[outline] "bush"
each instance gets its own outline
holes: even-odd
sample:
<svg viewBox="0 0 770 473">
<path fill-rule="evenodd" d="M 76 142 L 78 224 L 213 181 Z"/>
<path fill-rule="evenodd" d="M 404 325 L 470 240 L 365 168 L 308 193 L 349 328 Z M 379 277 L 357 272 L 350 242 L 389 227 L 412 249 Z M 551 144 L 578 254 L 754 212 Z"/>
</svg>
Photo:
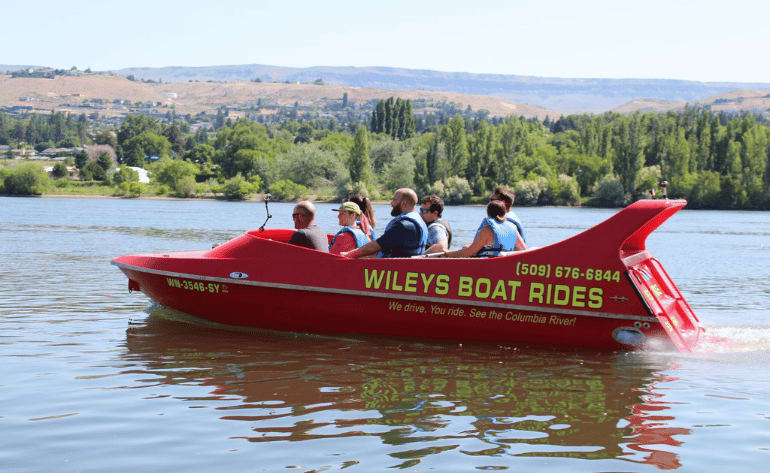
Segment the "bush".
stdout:
<svg viewBox="0 0 770 473">
<path fill-rule="evenodd" d="M 122 181 L 117 188 L 118 190 L 118 194 L 128 197 L 137 197 L 141 195 L 142 191 L 142 186 L 139 182 L 131 181 Z"/>
<path fill-rule="evenodd" d="M 120 166 L 111 176 L 111 180 L 113 184 L 118 186 L 125 182 L 139 182 L 139 174 L 134 170 L 126 166 Z"/>
<path fill-rule="evenodd" d="M 269 189 L 271 194 L 276 198 L 280 200 L 285 200 L 293 198 L 301 198 L 307 196 L 307 188 L 301 184 L 297 184 L 287 179 L 277 181 L 271 185 Z"/>
<path fill-rule="evenodd" d="M 536 205 L 540 199 L 541 189 L 537 181 L 528 180 L 530 181 L 519 181 L 514 187 L 515 201 L 516 205 L 523 206 L 529 206 Z"/>
<path fill-rule="evenodd" d="M 467 179 L 456 176 L 451 176 L 442 181 L 438 181 L 431 186 L 430 192 L 442 197 L 446 204 L 457 204 L 469 202 L 472 195 L 472 191 Z"/>
<path fill-rule="evenodd" d="M 649 193 L 650 189 L 658 190 L 659 184 L 661 180 L 661 171 L 660 166 L 656 165 L 654 166 L 648 166 L 641 169 L 636 177 L 634 187 L 636 196 L 640 198 L 649 197 Z"/>
<path fill-rule="evenodd" d="M 194 192 L 195 180 L 194 178 L 198 171 L 198 167 L 191 163 L 186 161 L 167 159 L 162 159 L 153 166 L 153 171 L 152 178 L 159 183 L 168 187 L 178 195 L 189 197 L 191 192 Z"/>
<path fill-rule="evenodd" d="M 66 188 L 70 186 L 70 181 L 66 179 L 56 179 L 53 184 L 56 188 L 61 189 Z"/>
<path fill-rule="evenodd" d="M 251 193 L 255 192 L 251 184 L 239 173 L 235 176 L 225 181 L 222 187 L 222 192 L 227 199 L 234 200 L 243 200 Z"/>
<path fill-rule="evenodd" d="M 563 174 L 558 176 L 558 189 L 556 193 L 555 201 L 556 205 L 561 205 L 576 206 L 580 204 L 579 182 L 573 177 Z"/>
<path fill-rule="evenodd" d="M 40 166 L 35 164 L 29 163 L 20 166 L 6 176 L 3 183 L 4 192 L 8 194 L 17 195 L 39 195 L 46 191 L 51 185 L 51 181 L 46 171 Z"/>
<path fill-rule="evenodd" d="M 196 182 L 194 177 L 190 176 L 187 176 L 176 182 L 175 189 L 176 194 L 181 197 L 194 197 L 196 190 Z"/>
<path fill-rule="evenodd" d="M 362 182 L 351 182 L 348 180 L 340 180 L 337 185 L 337 189 L 336 191 L 338 199 L 344 201 L 351 195 L 360 195 L 364 197 L 370 198 L 371 194 L 367 185 Z"/>
<path fill-rule="evenodd" d="M 595 195 L 596 198 L 601 205 L 616 207 L 624 205 L 626 198 L 622 184 L 619 178 L 614 175 L 606 175 L 599 181 Z"/>
</svg>

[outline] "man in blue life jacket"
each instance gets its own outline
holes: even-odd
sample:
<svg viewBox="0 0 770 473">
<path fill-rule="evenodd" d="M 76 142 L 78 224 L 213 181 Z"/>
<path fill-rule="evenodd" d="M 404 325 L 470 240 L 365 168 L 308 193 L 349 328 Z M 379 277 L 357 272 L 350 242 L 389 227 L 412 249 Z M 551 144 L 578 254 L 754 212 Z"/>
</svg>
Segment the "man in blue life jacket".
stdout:
<svg viewBox="0 0 770 473">
<path fill-rule="evenodd" d="M 409 257 L 422 254 L 426 247 L 428 231 L 424 221 L 415 210 L 418 199 L 414 189 L 402 188 L 395 192 L 391 201 L 392 210 L 391 214 L 394 218 L 389 222 L 382 236 L 371 242 L 350 252 L 340 253 L 344 256 L 352 258 L 366 257 L 381 252 L 381 257 L 389 258 L 394 257 Z"/>
<path fill-rule="evenodd" d="M 424 254 L 443 252 L 447 251 L 451 243 L 452 237 L 451 228 L 446 220 L 442 218 L 444 203 L 440 197 L 434 194 L 430 194 L 421 199 L 420 214 L 428 228 L 428 232 L 427 247 Z"/>
<path fill-rule="evenodd" d="M 490 197 L 490 201 L 495 200 L 500 200 L 504 203 L 506 210 L 505 218 L 513 223 L 517 228 L 519 234 L 526 244 L 526 236 L 522 222 L 512 209 L 515 198 L 515 194 L 510 190 L 501 186 L 497 186 Z"/>
</svg>

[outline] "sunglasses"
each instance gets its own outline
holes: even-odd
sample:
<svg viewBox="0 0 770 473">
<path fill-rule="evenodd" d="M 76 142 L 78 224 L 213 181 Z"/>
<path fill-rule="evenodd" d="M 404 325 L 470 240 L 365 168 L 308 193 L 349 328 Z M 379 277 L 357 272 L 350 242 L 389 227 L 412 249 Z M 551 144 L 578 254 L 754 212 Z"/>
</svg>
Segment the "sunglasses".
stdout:
<svg viewBox="0 0 770 473">
<path fill-rule="evenodd" d="M 293 213 L 292 216 L 292 218 L 297 218 L 298 216 L 302 216 L 305 214 L 299 213 Z"/>
<path fill-rule="evenodd" d="M 420 213 L 425 214 L 429 213 L 430 212 L 432 211 L 430 209 L 420 208 Z"/>
</svg>

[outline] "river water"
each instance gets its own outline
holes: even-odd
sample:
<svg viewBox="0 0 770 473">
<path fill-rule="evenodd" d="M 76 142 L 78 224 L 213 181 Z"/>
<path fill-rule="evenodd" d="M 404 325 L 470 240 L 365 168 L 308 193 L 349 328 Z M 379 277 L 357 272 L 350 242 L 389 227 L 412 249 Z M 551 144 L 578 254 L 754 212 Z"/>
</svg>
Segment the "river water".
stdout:
<svg viewBox="0 0 770 473">
<path fill-rule="evenodd" d="M 554 347 L 477 345 L 371 338 L 343 338 L 212 329 L 153 304 L 142 294 L 128 294 L 125 276 L 108 262 L 117 255 L 141 252 L 207 248 L 262 224 L 266 211 L 262 203 L 0 197 L 0 472 L 249 471 L 450 471 L 546 469 L 550 471 L 766 471 L 770 454 L 770 212 L 680 211 L 648 238 L 648 249 L 662 262 L 714 340 L 692 355 L 658 352 L 602 352 Z M 530 245 L 542 246 L 572 235 L 615 213 L 600 209 L 522 208 L 517 211 L 527 226 Z M 454 226 L 456 244 L 469 242 L 484 210 L 478 207 L 448 207 L 444 214 Z M 291 227 L 291 204 L 271 204 L 270 228 Z M 318 222 L 329 231 L 337 227 L 332 205 L 320 204 Z M 389 208 L 377 205 L 378 228 L 384 228 Z"/>
</svg>

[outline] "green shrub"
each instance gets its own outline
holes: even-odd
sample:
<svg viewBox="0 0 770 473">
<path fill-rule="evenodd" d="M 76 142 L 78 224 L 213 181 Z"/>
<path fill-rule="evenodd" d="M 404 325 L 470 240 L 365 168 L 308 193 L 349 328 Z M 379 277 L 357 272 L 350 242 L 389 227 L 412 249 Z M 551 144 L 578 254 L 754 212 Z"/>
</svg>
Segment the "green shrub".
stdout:
<svg viewBox="0 0 770 473">
<path fill-rule="evenodd" d="M 580 204 L 579 182 L 573 177 L 562 174 L 558 178 L 558 189 L 556 193 L 555 200 L 555 205 L 561 205 L 576 206 Z"/>
<path fill-rule="evenodd" d="M 540 199 L 541 189 L 537 181 L 527 180 L 529 181 L 520 181 L 516 183 L 514 190 L 516 205 L 523 206 L 529 206 L 536 205 Z"/>
<path fill-rule="evenodd" d="M 46 171 L 40 166 L 36 164 L 30 163 L 21 165 L 6 176 L 3 183 L 4 192 L 8 194 L 17 195 L 39 195 L 46 191 L 51 185 L 51 181 Z"/>
<path fill-rule="evenodd" d="M 114 185 L 118 186 L 124 182 L 139 182 L 139 174 L 134 170 L 126 166 L 122 166 L 111 175 L 111 181 Z"/>
<path fill-rule="evenodd" d="M 606 175 L 599 181 L 595 195 L 596 198 L 601 205 L 616 207 L 624 205 L 626 198 L 622 184 L 619 178 L 614 175 Z"/>
<path fill-rule="evenodd" d="M 243 200 L 250 194 L 254 192 L 253 186 L 239 173 L 232 178 L 226 180 L 222 187 L 222 192 L 227 199 L 234 200 Z"/>
<path fill-rule="evenodd" d="M 269 189 L 271 194 L 276 198 L 280 200 L 285 200 L 295 198 L 301 198 L 307 196 L 307 188 L 303 185 L 295 183 L 287 179 L 274 182 Z"/>
<path fill-rule="evenodd" d="M 448 204 L 457 204 L 469 202 L 472 194 L 472 190 L 467 180 L 467 179 L 456 176 L 451 176 L 442 181 L 438 181 L 433 184 L 430 189 L 431 192 L 441 197 Z"/>
</svg>

